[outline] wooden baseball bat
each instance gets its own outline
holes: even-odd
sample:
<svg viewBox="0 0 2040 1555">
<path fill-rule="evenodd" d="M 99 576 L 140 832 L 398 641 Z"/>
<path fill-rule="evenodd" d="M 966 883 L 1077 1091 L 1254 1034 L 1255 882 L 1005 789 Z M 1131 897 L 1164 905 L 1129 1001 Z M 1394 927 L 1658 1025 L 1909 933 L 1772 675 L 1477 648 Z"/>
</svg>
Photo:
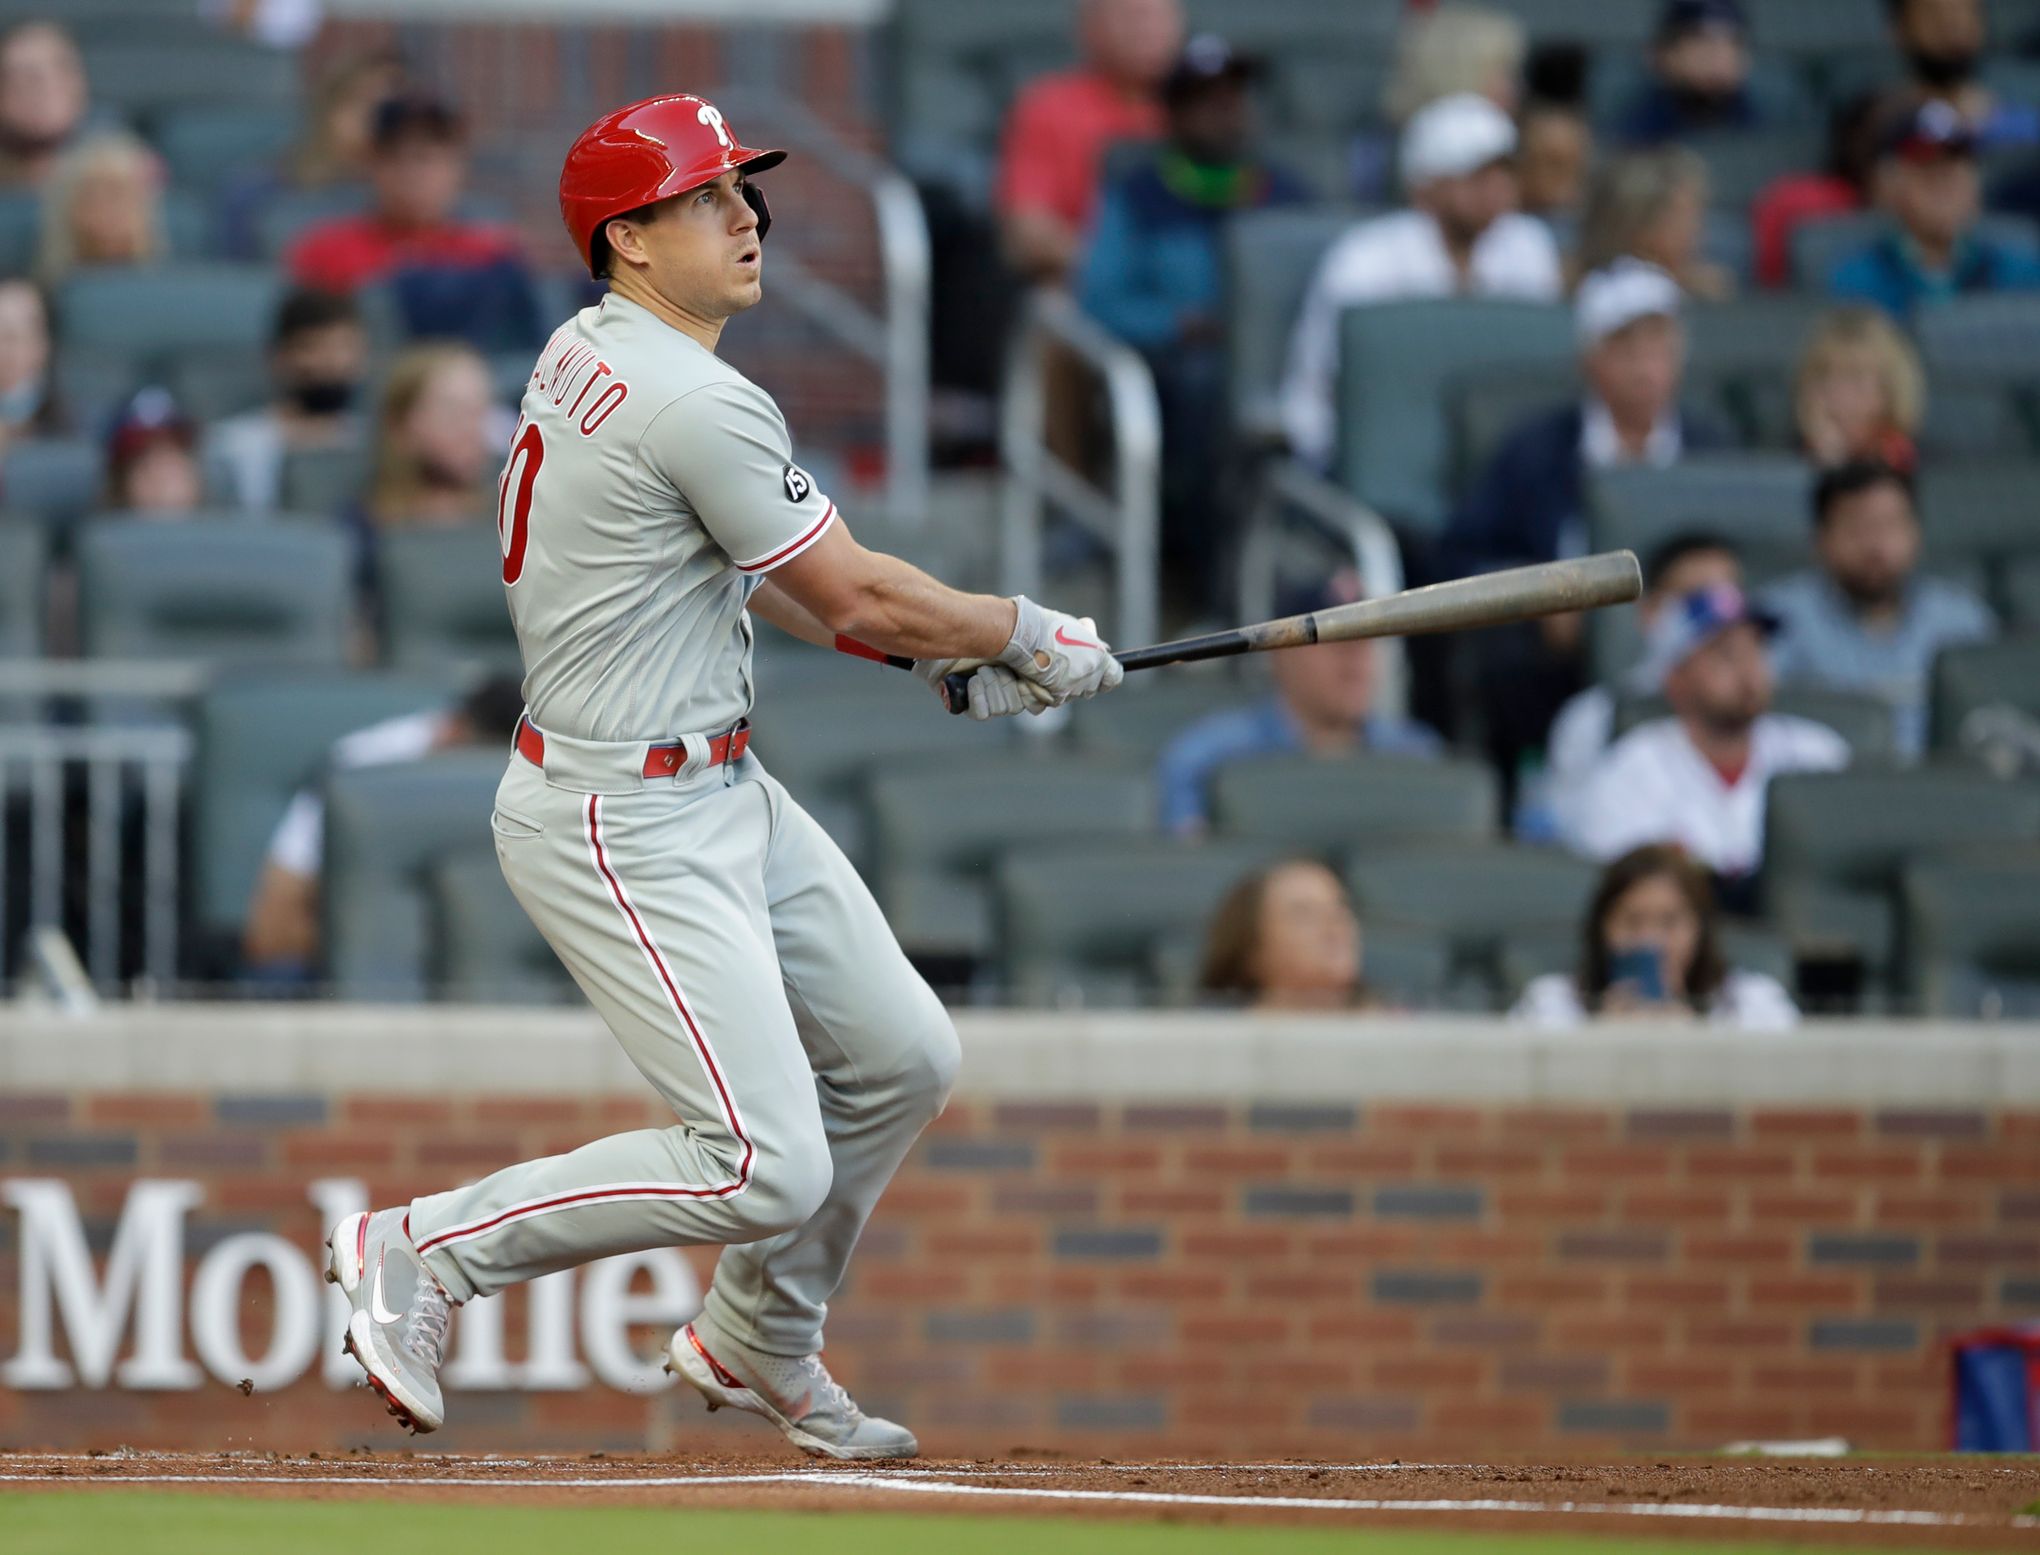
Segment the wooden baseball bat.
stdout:
<svg viewBox="0 0 2040 1555">
<path fill-rule="evenodd" d="M 1114 652 L 1126 672 L 1242 654 L 1369 638 L 1410 636 L 1489 627 L 1634 601 L 1643 592 L 1640 568 L 1634 552 L 1622 550 L 1481 574 L 1177 641 Z M 958 672 L 944 679 L 945 700 L 952 714 L 967 710 L 968 673 Z"/>
</svg>

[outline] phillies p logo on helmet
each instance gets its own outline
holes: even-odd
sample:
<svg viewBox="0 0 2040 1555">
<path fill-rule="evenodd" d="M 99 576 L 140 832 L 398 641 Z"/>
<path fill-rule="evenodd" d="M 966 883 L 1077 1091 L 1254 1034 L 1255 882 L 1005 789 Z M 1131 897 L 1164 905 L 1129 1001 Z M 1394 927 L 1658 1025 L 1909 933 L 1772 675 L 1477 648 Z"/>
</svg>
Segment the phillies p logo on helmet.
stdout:
<svg viewBox="0 0 2040 1555">
<path fill-rule="evenodd" d="M 734 142 L 729 133 L 722 112 L 712 104 L 704 102 L 700 106 L 697 113 L 698 122 L 710 128 L 715 135 L 719 144 L 726 149 L 734 148 Z"/>
</svg>

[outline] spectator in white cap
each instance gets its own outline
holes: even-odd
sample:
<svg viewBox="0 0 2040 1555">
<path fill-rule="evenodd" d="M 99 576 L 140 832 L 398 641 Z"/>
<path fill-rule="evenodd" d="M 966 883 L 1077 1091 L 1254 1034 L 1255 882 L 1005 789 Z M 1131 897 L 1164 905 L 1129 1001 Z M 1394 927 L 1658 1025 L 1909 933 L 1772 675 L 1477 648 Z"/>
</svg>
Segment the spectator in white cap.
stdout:
<svg viewBox="0 0 2040 1555">
<path fill-rule="evenodd" d="M 1764 799 L 1769 777 L 1782 772 L 1834 770 L 1847 765 L 1850 750 L 1841 736 L 1823 725 L 1770 711 L 1774 683 L 1764 645 L 1774 621 L 1751 608 L 1740 588 L 1719 583 L 1688 594 L 1660 611 L 1650 630 L 1643 678 L 1660 688 L 1672 716 L 1644 722 L 1615 741 L 1560 810 L 1566 842 L 1578 852 L 1606 861 L 1648 842 L 1674 842 L 1716 874 L 1726 906 L 1750 906 L 1750 883 L 1761 862 Z"/>
<path fill-rule="evenodd" d="M 1416 299 L 1482 295 L 1554 301 L 1562 291 L 1561 261 L 1551 233 L 1542 222 L 1517 212 L 1516 126 L 1506 113 L 1483 95 L 1459 92 L 1426 105 L 1409 120 L 1399 145 L 1398 168 L 1411 208 L 1361 222 L 1331 245 L 1311 282 L 1293 338 L 1282 395 L 1282 417 L 1291 445 L 1302 457 L 1323 466 L 1333 454 L 1340 312 L 1352 306 Z"/>
<path fill-rule="evenodd" d="M 1448 526 L 1441 543 L 1448 569 L 1467 572 L 1579 554 L 1586 550 L 1585 491 L 1589 472 L 1625 465 L 1668 466 L 1690 451 L 1723 446 L 1726 437 L 1704 418 L 1683 412 L 1678 401 L 1686 354 L 1680 288 L 1663 270 L 1627 258 L 1585 278 L 1576 296 L 1575 317 L 1583 392 L 1577 400 L 1535 414 L 1511 432 L 1488 461 Z M 1515 772 L 1527 755 L 1542 748 L 1553 717 L 1585 680 L 1579 617 L 1563 616 L 1478 637 L 1479 684 L 1491 757 L 1505 774 Z"/>
</svg>

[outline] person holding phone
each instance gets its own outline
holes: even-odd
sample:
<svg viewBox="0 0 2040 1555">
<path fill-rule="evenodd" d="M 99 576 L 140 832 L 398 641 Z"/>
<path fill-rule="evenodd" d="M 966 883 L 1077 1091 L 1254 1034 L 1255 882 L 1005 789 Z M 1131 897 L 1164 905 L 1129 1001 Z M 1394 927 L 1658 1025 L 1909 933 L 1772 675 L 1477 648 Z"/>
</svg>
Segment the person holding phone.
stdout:
<svg viewBox="0 0 2040 1555">
<path fill-rule="evenodd" d="M 1575 973 L 1549 973 L 1529 981 L 1510 1016 L 1521 1023 L 1549 1027 L 1573 1026 L 1595 1017 L 1699 1021 L 1746 1030 L 1780 1030 L 1797 1024 L 1798 1010 L 1784 987 L 1766 974 L 1729 967 L 1721 950 L 1712 888 L 1706 870 L 1674 845 L 1652 844 L 1633 849 L 1607 865 L 1596 888 L 1584 926 L 1580 966 Z"/>
</svg>

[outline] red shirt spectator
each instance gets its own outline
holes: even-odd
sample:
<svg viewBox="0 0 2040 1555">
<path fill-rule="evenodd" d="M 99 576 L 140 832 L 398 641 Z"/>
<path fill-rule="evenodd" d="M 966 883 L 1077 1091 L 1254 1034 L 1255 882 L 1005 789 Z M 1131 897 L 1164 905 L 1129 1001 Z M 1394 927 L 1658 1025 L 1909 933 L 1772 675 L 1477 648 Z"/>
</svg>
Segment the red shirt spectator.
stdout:
<svg viewBox="0 0 2040 1555">
<path fill-rule="evenodd" d="M 1180 53 L 1184 30 L 1178 0 L 1085 0 L 1078 15 L 1082 66 L 1038 79 L 1023 90 L 1013 106 L 1006 127 L 996 201 L 1009 259 L 1032 278 L 1061 280 L 1072 267 L 1095 200 L 1104 151 L 1117 140 L 1158 138 L 1163 125 L 1157 87 Z"/>
<path fill-rule="evenodd" d="M 382 280 L 402 267 L 475 267 L 517 257 L 515 236 L 503 228 L 450 222 L 421 230 L 396 226 L 371 212 L 331 220 L 309 229 L 291 248 L 288 263 L 293 280 L 304 287 L 346 295 Z"/>
</svg>

